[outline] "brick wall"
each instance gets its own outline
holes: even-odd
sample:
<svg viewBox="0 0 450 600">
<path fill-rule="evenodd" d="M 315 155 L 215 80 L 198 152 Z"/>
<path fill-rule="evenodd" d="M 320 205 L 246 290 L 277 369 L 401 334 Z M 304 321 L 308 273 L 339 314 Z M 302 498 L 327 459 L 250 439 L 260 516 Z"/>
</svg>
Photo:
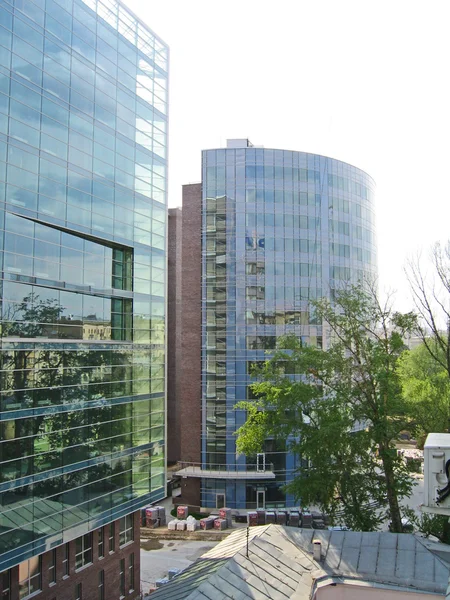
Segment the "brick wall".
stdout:
<svg viewBox="0 0 450 600">
<path fill-rule="evenodd" d="M 182 260 L 182 287 L 181 302 L 177 309 L 181 312 L 181 367 L 178 372 L 179 381 L 181 461 L 201 462 L 201 314 L 201 219 L 202 189 L 200 184 L 183 185 Z"/>
<path fill-rule="evenodd" d="M 182 246 L 181 242 L 182 212 L 180 208 L 169 209 L 168 232 L 168 325 L 167 382 L 167 459 L 170 464 L 180 460 L 180 405 L 177 400 L 179 393 L 179 378 L 176 370 L 180 359 L 179 355 L 181 350 L 180 342 L 181 316 L 180 306 L 181 302 L 181 254 Z"/>
<path fill-rule="evenodd" d="M 109 525 L 103 527 L 104 533 L 104 558 L 99 558 L 98 552 L 99 530 L 93 531 L 93 552 L 92 563 L 75 571 L 75 540 L 69 542 L 69 575 L 64 577 L 63 572 L 63 561 L 65 554 L 65 544 L 56 547 L 56 584 L 50 581 L 50 569 L 53 551 L 46 552 L 42 555 L 42 591 L 35 596 L 40 600 L 74 600 L 77 583 L 82 583 L 82 600 L 99 600 L 99 571 L 104 570 L 105 600 L 120 600 L 120 560 L 125 558 L 125 600 L 137 600 L 140 596 L 140 540 L 139 511 L 134 516 L 134 541 L 119 549 L 119 521 L 115 521 L 115 551 L 109 554 Z M 19 566 L 11 568 L 11 600 L 19 600 Z M 133 552 L 134 556 L 134 576 L 133 591 L 130 593 L 130 556 Z M 0 575 L 0 598 L 1 594 L 2 577 Z"/>
<path fill-rule="evenodd" d="M 201 457 L 201 302 L 201 247 L 202 191 L 201 184 L 183 185 L 182 202 L 184 207 L 169 210 L 168 275 L 168 462 L 183 461 L 201 463 Z M 193 506 L 200 506 L 200 480 L 183 480 L 181 488 L 183 502 Z"/>
</svg>

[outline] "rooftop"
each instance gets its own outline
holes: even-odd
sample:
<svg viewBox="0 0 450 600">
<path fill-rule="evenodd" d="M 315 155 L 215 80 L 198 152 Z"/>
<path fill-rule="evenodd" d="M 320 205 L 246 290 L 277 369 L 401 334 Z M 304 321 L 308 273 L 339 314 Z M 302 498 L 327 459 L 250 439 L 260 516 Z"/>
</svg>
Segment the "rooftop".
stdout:
<svg viewBox="0 0 450 600">
<path fill-rule="evenodd" d="M 445 597 L 449 574 L 449 565 L 424 544 L 421 539 L 411 534 L 398 534 L 379 532 L 370 533 L 297 529 L 274 525 L 267 525 L 248 529 L 243 529 L 233 532 L 228 538 L 206 553 L 192 565 L 150 596 L 151 600 L 200 600 L 232 598 L 237 599 L 311 600 L 323 587 L 343 585 L 379 589 L 381 597 L 385 597 L 386 591 L 414 593 L 418 592 Z M 318 561 L 313 560 L 313 540 L 321 542 L 322 559 Z"/>
</svg>

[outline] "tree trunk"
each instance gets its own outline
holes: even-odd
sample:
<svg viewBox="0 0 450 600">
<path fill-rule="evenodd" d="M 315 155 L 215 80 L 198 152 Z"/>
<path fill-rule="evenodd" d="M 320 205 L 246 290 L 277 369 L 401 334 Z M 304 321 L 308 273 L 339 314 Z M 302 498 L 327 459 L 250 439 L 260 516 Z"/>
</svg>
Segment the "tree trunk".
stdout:
<svg viewBox="0 0 450 600">
<path fill-rule="evenodd" d="M 387 496 L 391 521 L 391 532 L 402 533 L 403 531 L 401 520 L 401 516 L 396 489 L 396 485 L 393 465 L 392 454 L 393 449 L 386 447 L 382 447 L 380 444 L 380 456 L 383 464 L 383 468 L 385 476 Z"/>
</svg>

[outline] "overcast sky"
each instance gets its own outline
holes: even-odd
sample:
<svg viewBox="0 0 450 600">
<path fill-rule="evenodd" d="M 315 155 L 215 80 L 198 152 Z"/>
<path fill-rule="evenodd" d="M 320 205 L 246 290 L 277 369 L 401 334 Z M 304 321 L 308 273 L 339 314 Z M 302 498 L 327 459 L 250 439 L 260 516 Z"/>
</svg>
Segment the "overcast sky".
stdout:
<svg viewBox="0 0 450 600">
<path fill-rule="evenodd" d="M 321 154 L 348 162 L 368 172 L 377 181 L 376 204 L 380 285 L 382 289 L 398 290 L 398 306 L 405 309 L 409 305 L 403 270 L 406 258 L 421 247 L 426 254 L 433 241 L 450 239 L 450 200 L 447 185 L 450 175 L 450 2 L 446 0 L 417 1 L 412 0 L 125 0 L 131 9 L 168 43 L 171 49 L 169 135 L 169 206 L 181 205 L 181 184 L 200 181 L 201 149 L 223 147 L 227 138 L 248 137 L 254 144 Z"/>
</svg>

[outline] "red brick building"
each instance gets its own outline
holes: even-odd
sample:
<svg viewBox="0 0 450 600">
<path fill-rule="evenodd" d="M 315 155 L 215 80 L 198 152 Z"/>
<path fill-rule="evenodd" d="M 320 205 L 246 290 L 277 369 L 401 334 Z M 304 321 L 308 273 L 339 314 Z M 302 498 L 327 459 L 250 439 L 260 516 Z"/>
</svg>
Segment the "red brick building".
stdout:
<svg viewBox="0 0 450 600">
<path fill-rule="evenodd" d="M 38 556 L 32 558 L 0 574 L 0 600 L 18 600 L 32 595 L 40 600 L 137 600 L 140 596 L 140 527 L 139 512 L 131 514 Z"/>
<path fill-rule="evenodd" d="M 201 463 L 201 435 L 202 431 L 201 414 L 201 301 L 201 272 L 202 266 L 201 243 L 202 202 L 202 187 L 200 183 L 184 185 L 182 199 L 183 209 L 169 209 L 168 286 L 168 395 L 167 413 L 168 417 L 168 462 Z M 188 505 L 198 507 L 200 503 L 200 488 L 201 480 L 197 478 L 182 478 L 180 501 Z"/>
</svg>

